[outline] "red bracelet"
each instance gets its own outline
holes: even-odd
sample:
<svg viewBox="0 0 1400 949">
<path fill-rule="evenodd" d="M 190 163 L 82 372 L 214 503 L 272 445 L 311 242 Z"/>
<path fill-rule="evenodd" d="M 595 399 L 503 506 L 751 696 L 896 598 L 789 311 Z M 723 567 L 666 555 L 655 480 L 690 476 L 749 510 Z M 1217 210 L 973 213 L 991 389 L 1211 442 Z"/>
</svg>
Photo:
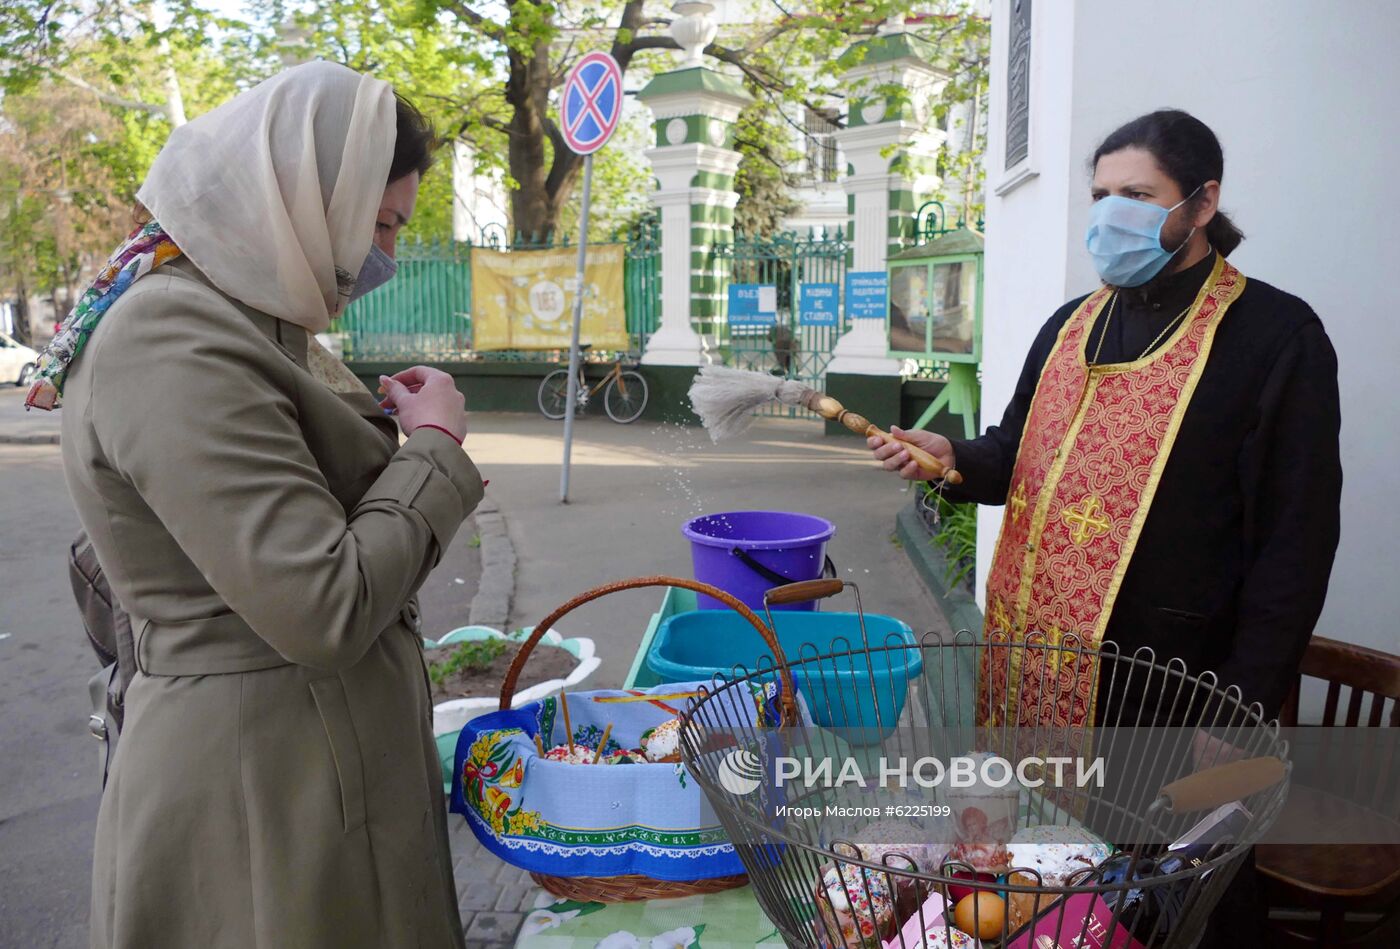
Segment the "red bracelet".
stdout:
<svg viewBox="0 0 1400 949">
<path fill-rule="evenodd" d="M 419 424 L 415 430 L 425 428 L 435 429 L 445 434 L 456 442 L 459 446 L 463 444 L 463 440 L 444 427 L 434 424 L 429 423 Z"/>
</svg>

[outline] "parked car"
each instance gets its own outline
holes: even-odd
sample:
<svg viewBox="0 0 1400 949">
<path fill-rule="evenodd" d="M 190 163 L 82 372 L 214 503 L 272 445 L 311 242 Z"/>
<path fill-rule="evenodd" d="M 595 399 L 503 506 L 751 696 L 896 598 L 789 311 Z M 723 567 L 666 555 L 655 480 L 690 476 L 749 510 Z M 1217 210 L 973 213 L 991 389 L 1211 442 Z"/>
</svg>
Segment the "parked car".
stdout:
<svg viewBox="0 0 1400 949">
<path fill-rule="evenodd" d="M 0 333 L 0 382 L 9 381 L 21 386 L 27 384 L 38 363 L 38 353 L 33 349 L 17 342 L 7 335 Z"/>
</svg>

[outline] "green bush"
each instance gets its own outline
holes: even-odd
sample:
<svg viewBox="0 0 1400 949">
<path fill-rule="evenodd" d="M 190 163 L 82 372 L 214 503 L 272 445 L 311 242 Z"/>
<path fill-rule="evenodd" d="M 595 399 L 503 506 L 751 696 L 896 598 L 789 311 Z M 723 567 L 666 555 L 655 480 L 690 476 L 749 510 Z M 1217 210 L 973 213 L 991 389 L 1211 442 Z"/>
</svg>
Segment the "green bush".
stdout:
<svg viewBox="0 0 1400 949">
<path fill-rule="evenodd" d="M 961 584 L 971 585 L 969 578 L 975 571 L 977 540 L 977 505 L 970 503 L 959 504 L 947 501 L 942 495 L 925 485 L 924 505 L 937 511 L 938 525 L 931 537 L 931 542 L 943 550 L 947 565 L 944 580 L 950 589 Z"/>
</svg>

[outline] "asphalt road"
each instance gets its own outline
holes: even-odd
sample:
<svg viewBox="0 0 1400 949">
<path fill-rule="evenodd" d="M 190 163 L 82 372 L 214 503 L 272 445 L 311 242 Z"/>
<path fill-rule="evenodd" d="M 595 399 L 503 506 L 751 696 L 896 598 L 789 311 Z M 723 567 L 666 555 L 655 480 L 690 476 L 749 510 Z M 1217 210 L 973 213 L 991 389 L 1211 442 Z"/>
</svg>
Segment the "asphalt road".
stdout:
<svg viewBox="0 0 1400 949">
<path fill-rule="evenodd" d="M 99 797 L 98 744 L 87 732 L 86 682 L 97 671 L 97 661 L 87 644 L 66 578 L 66 545 L 78 527 L 63 481 L 58 446 L 0 445 L 0 629 L 0 829 L 0 946 L 33 949 L 86 947 L 91 843 Z M 0 413 L 13 411 L 11 392 L 0 393 Z"/>
</svg>

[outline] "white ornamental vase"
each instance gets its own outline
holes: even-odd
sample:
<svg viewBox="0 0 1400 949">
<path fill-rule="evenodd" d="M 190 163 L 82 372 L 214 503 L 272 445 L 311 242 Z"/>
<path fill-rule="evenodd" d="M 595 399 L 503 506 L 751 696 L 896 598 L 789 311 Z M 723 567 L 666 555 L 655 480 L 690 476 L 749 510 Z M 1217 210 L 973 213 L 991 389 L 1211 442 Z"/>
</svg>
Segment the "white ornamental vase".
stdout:
<svg viewBox="0 0 1400 949">
<path fill-rule="evenodd" d="M 686 1 L 673 4 L 672 9 L 677 16 L 670 25 L 670 34 L 682 48 L 684 55 L 680 69 L 704 66 L 704 49 L 715 39 L 719 25 L 708 15 L 715 9 L 712 3 Z"/>
</svg>

